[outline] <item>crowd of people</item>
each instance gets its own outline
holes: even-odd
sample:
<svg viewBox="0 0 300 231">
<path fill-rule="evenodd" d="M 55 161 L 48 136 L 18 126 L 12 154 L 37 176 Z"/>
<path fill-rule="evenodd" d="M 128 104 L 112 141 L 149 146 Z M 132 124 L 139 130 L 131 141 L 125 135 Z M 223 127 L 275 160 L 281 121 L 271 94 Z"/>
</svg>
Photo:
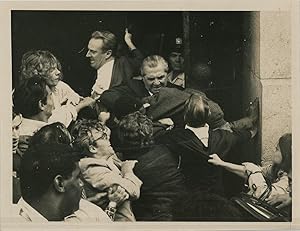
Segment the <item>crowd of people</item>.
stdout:
<svg viewBox="0 0 300 231">
<path fill-rule="evenodd" d="M 236 121 L 226 121 L 221 107 L 204 93 L 211 85 L 209 66 L 197 62 L 193 68 L 190 82 L 184 71 L 184 60 L 182 54 L 182 40 L 176 39 L 174 47 L 165 58 L 159 55 L 152 55 L 144 57 L 134 44 L 131 33 L 126 29 L 124 39 L 128 47 L 128 56 L 116 56 L 117 40 L 115 35 L 108 31 L 97 31 L 93 32 L 88 43 L 86 56 L 90 61 L 90 66 L 96 70 L 97 77 L 88 97 L 83 97 L 76 93 L 63 79 L 61 62 L 49 51 L 45 50 L 28 51 L 23 55 L 20 70 L 20 82 L 13 91 L 13 202 L 17 203 L 19 220 L 36 222 L 53 221 L 77 222 L 81 221 L 100 222 L 125 221 L 244 221 L 242 213 L 224 192 L 223 168 L 248 180 L 249 186 L 248 193 L 258 198 L 263 194 L 269 181 L 272 187 L 264 200 L 271 205 L 283 209 L 290 207 L 292 194 L 291 157 L 291 134 L 284 134 L 279 140 L 274 156 L 273 164 L 269 166 L 260 166 L 254 163 L 229 163 L 227 157 L 235 146 L 242 142 L 247 142 L 256 135 L 258 120 L 258 98 L 251 103 L 244 117 Z"/>
</svg>

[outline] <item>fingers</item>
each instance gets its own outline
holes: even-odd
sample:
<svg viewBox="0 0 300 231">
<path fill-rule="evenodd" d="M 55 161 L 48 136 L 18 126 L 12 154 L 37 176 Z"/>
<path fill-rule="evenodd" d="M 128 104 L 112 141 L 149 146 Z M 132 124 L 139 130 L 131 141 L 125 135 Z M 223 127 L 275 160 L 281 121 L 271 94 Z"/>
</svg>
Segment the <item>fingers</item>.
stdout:
<svg viewBox="0 0 300 231">
<path fill-rule="evenodd" d="M 101 193 L 97 193 L 95 196 L 87 198 L 88 201 L 93 202 L 98 202 L 98 200 L 106 196 L 108 194 L 105 192 L 99 192 Z"/>
<path fill-rule="evenodd" d="M 125 28 L 125 33 L 128 33 L 128 28 Z"/>
</svg>

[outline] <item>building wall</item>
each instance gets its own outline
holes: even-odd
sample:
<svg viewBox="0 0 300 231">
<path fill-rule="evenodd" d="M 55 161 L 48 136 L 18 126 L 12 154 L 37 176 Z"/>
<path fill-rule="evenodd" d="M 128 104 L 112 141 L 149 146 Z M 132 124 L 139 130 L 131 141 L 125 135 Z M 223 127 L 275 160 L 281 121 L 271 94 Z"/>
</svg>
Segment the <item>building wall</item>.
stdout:
<svg viewBox="0 0 300 231">
<path fill-rule="evenodd" d="M 281 135 L 287 132 L 291 132 L 291 40 L 291 16 L 290 12 L 282 11 L 274 12 L 251 12 L 247 17 L 245 25 L 245 36 L 248 36 L 250 41 L 245 48 L 244 79 L 244 102 L 256 96 L 260 98 L 260 130 L 258 138 L 261 143 L 261 158 L 264 163 L 271 161 L 274 150 Z"/>
</svg>

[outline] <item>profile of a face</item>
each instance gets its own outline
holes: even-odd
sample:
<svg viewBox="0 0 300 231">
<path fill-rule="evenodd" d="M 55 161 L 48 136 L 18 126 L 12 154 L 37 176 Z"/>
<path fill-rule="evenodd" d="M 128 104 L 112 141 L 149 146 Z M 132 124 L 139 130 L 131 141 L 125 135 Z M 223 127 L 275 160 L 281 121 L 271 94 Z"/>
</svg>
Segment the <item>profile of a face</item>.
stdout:
<svg viewBox="0 0 300 231">
<path fill-rule="evenodd" d="M 46 78 L 47 85 L 51 88 L 57 86 L 57 85 L 61 79 L 61 72 L 58 68 L 56 64 L 55 66 L 51 68 L 48 72 L 47 79 Z"/>
<path fill-rule="evenodd" d="M 105 53 L 102 49 L 104 44 L 102 39 L 99 39 L 91 38 L 88 44 L 88 50 L 86 54 L 86 57 L 89 58 L 91 67 L 97 70 L 98 69 L 104 65 L 106 63 L 107 59 L 111 57 L 111 50 L 105 51 Z"/>
<path fill-rule="evenodd" d="M 73 171 L 71 176 L 70 177 L 63 180 L 64 190 L 65 205 L 64 208 L 64 215 L 66 216 L 70 215 L 79 209 L 79 205 L 82 193 L 83 187 L 83 183 L 80 177 L 81 176 L 81 172 L 77 162 L 76 167 Z"/>
<path fill-rule="evenodd" d="M 177 71 L 183 71 L 184 57 L 183 59 L 182 53 L 176 52 L 171 52 L 169 56 L 169 64 L 172 70 Z"/>
<path fill-rule="evenodd" d="M 273 158 L 273 162 L 276 164 L 280 164 L 282 161 L 282 156 L 279 144 L 277 144 L 274 154 Z"/>
<path fill-rule="evenodd" d="M 160 64 L 159 63 L 156 67 L 152 68 L 146 66 L 145 68 L 144 66 L 144 72 L 143 81 L 146 89 L 153 94 L 155 94 L 159 92 L 161 88 L 166 86 L 167 84 L 167 73 L 165 70 L 164 66 Z"/>
</svg>

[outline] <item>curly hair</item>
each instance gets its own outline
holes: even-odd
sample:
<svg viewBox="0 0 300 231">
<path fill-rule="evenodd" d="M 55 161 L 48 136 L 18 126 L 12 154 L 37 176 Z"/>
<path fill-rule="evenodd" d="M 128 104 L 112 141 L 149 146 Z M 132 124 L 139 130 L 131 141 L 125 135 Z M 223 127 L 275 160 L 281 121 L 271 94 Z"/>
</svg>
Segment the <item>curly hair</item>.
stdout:
<svg viewBox="0 0 300 231">
<path fill-rule="evenodd" d="M 33 76 L 38 74 L 47 77 L 52 70 L 57 67 L 61 72 L 61 65 L 57 58 L 49 51 L 45 50 L 33 50 L 27 52 L 22 56 L 21 65 L 21 79 L 31 78 Z M 62 80 L 62 73 L 60 77 Z"/>
<path fill-rule="evenodd" d="M 201 95 L 197 94 L 192 94 L 188 100 L 186 102 L 184 106 L 184 120 L 187 125 L 197 128 L 198 127 L 204 126 L 205 123 L 207 123 L 210 112 L 208 103 Z"/>
<path fill-rule="evenodd" d="M 90 154 L 89 147 L 91 145 L 96 145 L 95 141 L 96 142 L 92 134 L 92 130 L 96 130 L 102 133 L 103 140 L 110 136 L 109 135 L 109 129 L 104 125 L 98 121 L 97 120 L 79 119 L 74 124 L 70 129 L 70 132 L 73 138 L 73 142 L 72 143 L 75 149 L 82 153 L 85 156 Z"/>
<path fill-rule="evenodd" d="M 152 142 L 153 128 L 153 124 L 151 120 L 145 115 L 138 111 L 125 116 L 119 123 L 119 127 L 118 131 L 119 133 L 119 137 L 122 144 L 126 144 L 137 145 L 145 146 L 151 143 Z"/>
</svg>

